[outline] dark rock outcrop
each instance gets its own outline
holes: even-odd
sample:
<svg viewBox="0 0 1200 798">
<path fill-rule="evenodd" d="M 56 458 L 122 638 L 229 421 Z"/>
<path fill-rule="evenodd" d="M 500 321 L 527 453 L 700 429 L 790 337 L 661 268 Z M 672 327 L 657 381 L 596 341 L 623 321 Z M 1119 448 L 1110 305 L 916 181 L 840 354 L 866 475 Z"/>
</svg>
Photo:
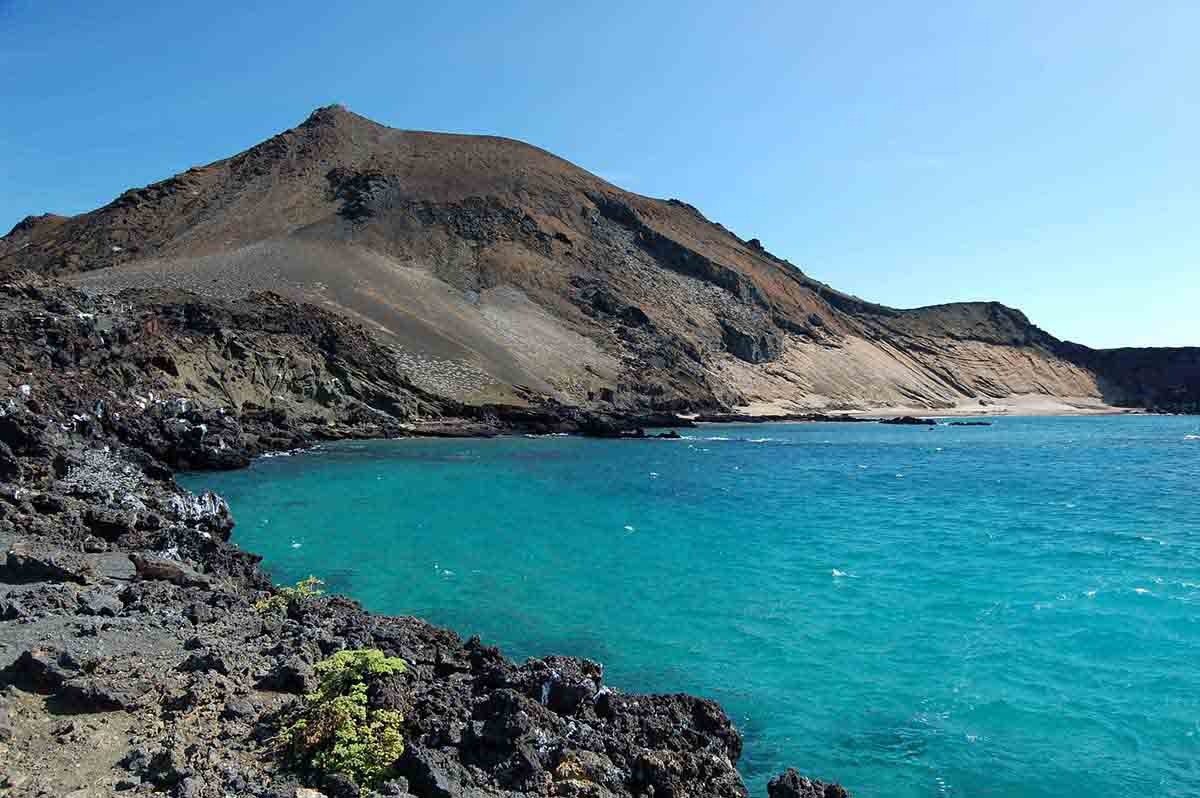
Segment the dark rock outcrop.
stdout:
<svg viewBox="0 0 1200 798">
<path fill-rule="evenodd" d="M 848 798 L 848 792 L 838 784 L 828 784 L 803 777 L 794 769 L 790 769 L 768 782 L 768 798 Z"/>
<path fill-rule="evenodd" d="M 930 427 L 937 426 L 937 422 L 932 419 L 917 418 L 912 416 L 902 416 L 890 418 L 881 419 L 879 423 L 887 425 L 910 426 L 925 426 Z"/>
</svg>

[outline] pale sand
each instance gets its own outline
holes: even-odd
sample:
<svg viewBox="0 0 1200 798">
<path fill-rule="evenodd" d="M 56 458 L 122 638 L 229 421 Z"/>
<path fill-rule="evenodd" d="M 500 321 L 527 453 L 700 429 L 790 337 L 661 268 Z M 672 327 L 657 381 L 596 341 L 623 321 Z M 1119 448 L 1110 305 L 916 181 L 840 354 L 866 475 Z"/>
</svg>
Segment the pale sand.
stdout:
<svg viewBox="0 0 1200 798">
<path fill-rule="evenodd" d="M 851 409 L 802 406 L 786 401 L 754 402 L 736 408 L 736 412 L 763 416 L 782 415 L 790 413 L 821 412 L 831 415 L 845 415 L 857 417 L 883 417 L 910 416 L 927 418 L 981 416 L 1070 416 L 1115 415 L 1139 412 L 1106 404 L 1096 397 L 1056 397 L 1034 394 L 1026 394 L 986 400 L 981 404 L 979 400 L 962 400 L 951 407 L 937 408 L 896 404 L 882 405 Z"/>
</svg>

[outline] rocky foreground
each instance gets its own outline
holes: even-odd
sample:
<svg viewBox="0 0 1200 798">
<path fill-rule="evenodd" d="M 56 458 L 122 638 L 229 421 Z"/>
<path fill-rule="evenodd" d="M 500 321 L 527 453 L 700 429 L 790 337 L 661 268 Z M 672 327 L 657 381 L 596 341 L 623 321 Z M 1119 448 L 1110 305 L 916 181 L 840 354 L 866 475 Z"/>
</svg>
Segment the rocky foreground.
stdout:
<svg viewBox="0 0 1200 798">
<path fill-rule="evenodd" d="M 0 796 L 174 795 L 178 797 L 368 795 L 349 778 L 288 768 L 277 744 L 282 725 L 315 684 L 315 665 L 342 649 L 375 649 L 406 660 L 407 670 L 370 680 L 368 704 L 403 713 L 404 750 L 391 777 L 371 794 L 428 798 L 451 796 L 745 796 L 737 769 L 742 740 L 718 704 L 688 695 L 629 695 L 605 687 L 600 663 L 556 655 L 515 665 L 496 649 L 413 618 L 374 616 L 343 596 L 293 596 L 281 601 L 255 556 L 227 542 L 234 522 L 224 501 L 213 494 L 192 495 L 173 482 L 177 468 L 236 468 L 261 452 L 350 437 L 519 430 L 624 435 L 637 424 L 552 405 L 468 408 L 417 389 L 395 353 L 343 318 L 270 295 L 229 303 L 172 292 L 138 292 L 95 298 L 37 278 L 20 276 L 0 286 L 0 615 Z M 771 782 L 771 797 L 845 796 L 840 787 L 807 780 L 790 771 Z"/>
</svg>

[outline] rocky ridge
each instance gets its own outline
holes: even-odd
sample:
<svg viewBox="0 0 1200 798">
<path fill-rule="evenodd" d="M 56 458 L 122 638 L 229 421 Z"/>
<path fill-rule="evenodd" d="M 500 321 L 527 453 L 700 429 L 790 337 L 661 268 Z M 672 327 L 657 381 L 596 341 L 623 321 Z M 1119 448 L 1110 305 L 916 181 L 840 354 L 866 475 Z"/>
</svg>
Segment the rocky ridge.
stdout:
<svg viewBox="0 0 1200 798">
<path fill-rule="evenodd" d="M 543 150 L 505 138 L 398 131 L 333 105 L 316 110 L 302 123 L 236 155 L 124 193 L 103 208 L 74 217 L 30 216 L 0 240 L 0 270 L 60 275 L 91 292 L 113 293 L 128 288 L 186 289 L 210 298 L 236 301 L 265 289 L 357 319 L 417 361 L 435 365 L 418 375 L 423 389 L 469 404 L 519 404 L 529 394 L 606 413 L 661 411 L 715 412 L 769 406 L 777 412 L 940 411 L 1024 397 L 1064 410 L 1125 407 L 1189 411 L 1200 398 L 1200 349 L 1096 351 L 1057 340 L 1014 309 L 992 302 L 955 303 L 900 311 L 843 294 L 772 254 L 756 239 L 743 239 L 680 200 L 660 200 L 629 193 Z"/>
<path fill-rule="evenodd" d="M 343 648 L 377 648 L 410 664 L 406 671 L 370 683 L 370 705 L 403 712 L 406 747 L 393 778 L 375 794 L 426 798 L 516 796 L 745 796 L 736 768 L 742 739 L 718 704 L 688 695 L 629 695 L 605 686 L 601 664 L 559 655 L 512 663 L 496 649 L 413 618 L 373 616 L 344 596 L 304 597 L 275 612 L 255 606 L 274 590 L 255 557 L 228 542 L 234 519 L 220 496 L 191 494 L 174 484 L 174 468 L 238 468 L 255 454 L 335 438 L 445 432 L 559 429 L 617 435 L 634 428 L 629 422 L 554 406 L 471 408 L 425 393 L 406 378 L 403 360 L 357 325 L 331 313 L 265 294 L 244 302 L 221 302 L 175 292 L 133 292 L 96 298 L 41 278 L 26 276 L 0 285 L 0 629 L 0 794 L 23 796 L 175 795 L 192 798 L 354 796 L 366 793 L 348 779 L 287 771 L 273 741 L 300 696 L 314 686 L 314 664 Z M 769 786 L 772 798 L 845 796 L 840 787 L 810 781 L 789 770 Z"/>
</svg>

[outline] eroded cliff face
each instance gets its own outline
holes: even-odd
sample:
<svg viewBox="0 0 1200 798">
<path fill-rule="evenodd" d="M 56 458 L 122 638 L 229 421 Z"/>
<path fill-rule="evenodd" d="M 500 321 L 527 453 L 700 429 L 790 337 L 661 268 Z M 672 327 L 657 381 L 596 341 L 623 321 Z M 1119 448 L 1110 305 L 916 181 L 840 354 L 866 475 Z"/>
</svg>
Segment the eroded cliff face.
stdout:
<svg viewBox="0 0 1200 798">
<path fill-rule="evenodd" d="M 225 501 L 213 494 L 193 495 L 174 483 L 174 468 L 231 468 L 245 465 L 252 455 L 346 437 L 406 435 L 427 431 L 614 431 L 613 422 L 560 405 L 467 408 L 417 388 L 406 375 L 413 365 L 354 321 L 268 292 L 240 302 L 149 289 L 95 297 L 28 273 L 0 284 L 0 788 L 17 795 L 166 794 L 190 798 L 392 795 L 410 798 L 564 796 L 615 798 L 654 795 L 741 798 L 747 794 L 737 770 L 742 738 L 719 705 L 686 695 L 630 695 L 607 687 L 602 664 L 565 656 L 537 657 L 517 666 L 496 649 L 416 619 L 373 616 L 345 597 L 304 597 L 273 609 L 256 606 L 273 591 L 255 556 L 227 542 L 235 522 Z M 370 706 L 402 712 L 405 750 L 377 794 L 344 778 L 288 768 L 275 740 L 302 695 L 316 686 L 315 664 L 341 649 L 372 648 L 406 660 L 407 670 L 370 681 Z M 771 786 L 771 796 L 845 796 L 843 790 L 786 773 Z"/>
<path fill-rule="evenodd" d="M 167 286 L 232 300 L 267 289 L 361 320 L 424 368 L 413 370 L 419 387 L 454 399 L 475 403 L 520 401 L 532 392 L 564 403 L 613 410 L 709 410 L 740 405 L 789 410 L 906 407 L 934 410 L 1024 397 L 1071 407 L 1097 408 L 1115 400 L 1138 405 L 1153 395 L 1178 397 L 1168 372 L 1178 360 L 1147 354 L 1163 367 L 1145 368 L 1142 354 L 1099 356 L 1052 338 L 1015 310 L 993 303 L 956 304 L 902 311 L 875 305 L 838 292 L 767 252 L 757 240 L 744 241 L 685 203 L 632 195 L 540 149 L 507 139 L 392 130 L 337 107 L 319 109 L 304 123 L 233 157 L 127 192 L 104 208 L 76 217 L 29 217 L 0 242 L 0 270 L 25 269 L 64 276 L 91 292 Z"/>
</svg>

